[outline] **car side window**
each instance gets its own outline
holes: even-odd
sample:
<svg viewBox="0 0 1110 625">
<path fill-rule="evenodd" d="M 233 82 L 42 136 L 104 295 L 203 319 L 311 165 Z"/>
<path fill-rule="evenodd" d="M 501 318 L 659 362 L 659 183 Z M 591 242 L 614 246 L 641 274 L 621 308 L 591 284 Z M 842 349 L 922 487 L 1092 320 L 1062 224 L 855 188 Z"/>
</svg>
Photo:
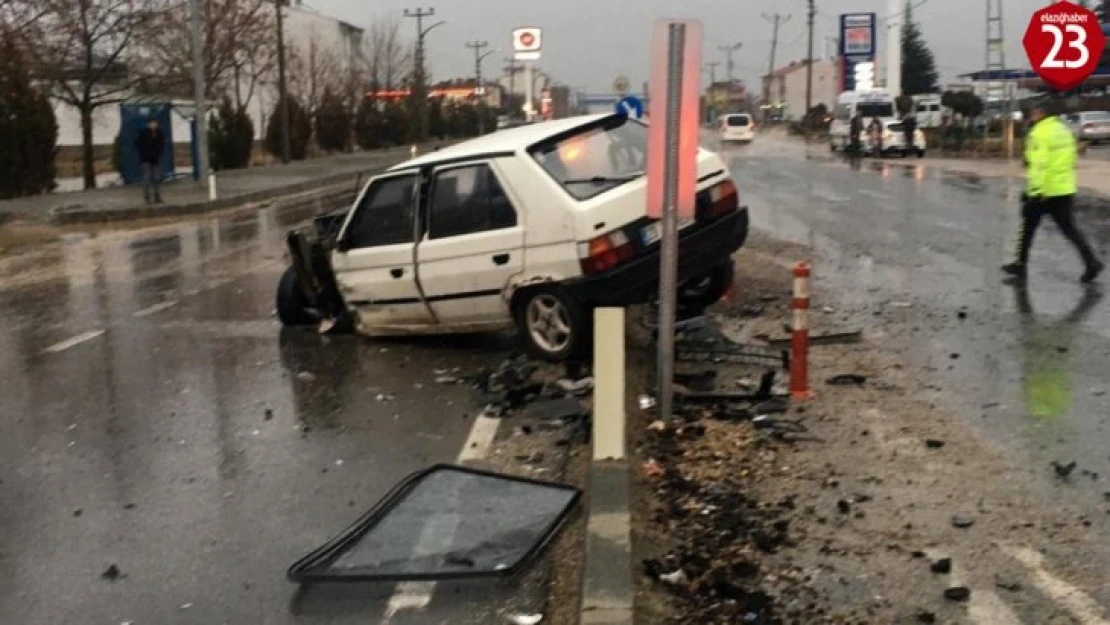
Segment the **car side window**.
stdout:
<svg viewBox="0 0 1110 625">
<path fill-rule="evenodd" d="M 374 247 L 414 242 L 413 197 L 416 175 L 407 175 L 388 178 L 375 181 L 367 191 L 355 211 L 347 231 L 346 242 L 351 249 Z"/>
<path fill-rule="evenodd" d="M 429 239 L 436 239 L 507 228 L 517 225 L 517 216 L 511 202 L 494 174 L 486 164 L 453 168 L 438 172 L 433 183 L 429 214 Z"/>
</svg>

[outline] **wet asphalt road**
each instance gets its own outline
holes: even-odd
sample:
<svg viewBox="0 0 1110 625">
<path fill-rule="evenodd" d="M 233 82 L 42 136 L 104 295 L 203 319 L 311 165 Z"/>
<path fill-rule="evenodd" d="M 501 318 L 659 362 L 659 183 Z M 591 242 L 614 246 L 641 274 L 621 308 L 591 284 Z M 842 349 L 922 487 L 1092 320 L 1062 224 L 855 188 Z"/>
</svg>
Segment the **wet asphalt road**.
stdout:
<svg viewBox="0 0 1110 625">
<path fill-rule="evenodd" d="M 505 603 L 537 609 L 542 597 L 516 586 L 405 587 L 399 603 L 395 585 L 313 588 L 300 594 L 285 578 L 285 568 L 355 520 L 400 478 L 431 463 L 454 462 L 468 439 L 476 409 L 466 387 L 435 386 L 433 369 L 460 367 L 465 373 L 501 361 L 508 343 L 504 336 L 376 342 L 352 336 L 323 338 L 310 331 L 282 331 L 272 315 L 274 287 L 283 266 L 281 237 L 288 225 L 308 217 L 310 212 L 273 210 L 136 231 L 78 235 L 19 259 L 0 262 L 0 368 L 4 392 L 0 394 L 0 549 L 0 622 L 16 624 L 411 623 L 496 623 Z M 425 607 L 385 616 L 405 599 Z M 100 577 L 113 563 L 124 575 L 114 582 Z"/>
<path fill-rule="evenodd" d="M 789 241 L 811 245 L 817 250 L 814 282 L 837 293 L 840 309 L 836 311 L 847 323 L 906 351 L 904 356 L 934 372 L 938 401 L 962 410 L 970 422 L 1008 445 L 1022 460 L 1044 468 L 1044 489 L 1101 517 L 1105 481 L 1084 478 L 1061 490 L 1048 463 L 1077 461 L 1079 469 L 1110 477 L 1110 458 L 1106 443 L 1110 430 L 1110 299 L 1102 297 L 1105 287 L 1084 288 L 1077 282 L 1083 267 L 1075 252 L 1052 224 L 1044 223 L 1035 242 L 1028 287 L 1024 292 L 1003 284 L 999 266 L 1010 261 L 1018 225 L 1018 203 L 1023 181 L 944 172 L 926 160 L 880 166 L 865 159 L 858 170 L 820 146 L 767 137 L 750 146 L 726 150 L 744 202 L 751 206 L 754 225 Z M 1110 202 L 1078 213 L 1080 225 L 1104 260 L 1110 251 Z M 890 330 L 898 325 L 907 329 L 902 335 Z"/>
</svg>

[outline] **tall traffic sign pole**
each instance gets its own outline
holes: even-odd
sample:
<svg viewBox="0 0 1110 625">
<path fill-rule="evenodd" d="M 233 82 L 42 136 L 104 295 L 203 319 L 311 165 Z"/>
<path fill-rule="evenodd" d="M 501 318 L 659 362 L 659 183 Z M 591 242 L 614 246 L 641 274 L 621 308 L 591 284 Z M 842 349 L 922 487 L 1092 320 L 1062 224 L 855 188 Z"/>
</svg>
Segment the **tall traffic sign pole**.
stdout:
<svg viewBox="0 0 1110 625">
<path fill-rule="evenodd" d="M 275 1 L 276 13 L 277 42 L 279 117 L 281 144 L 281 160 L 283 164 L 289 164 L 291 157 L 290 130 L 290 110 L 287 90 L 283 22 L 283 10 L 284 0 Z"/>
</svg>

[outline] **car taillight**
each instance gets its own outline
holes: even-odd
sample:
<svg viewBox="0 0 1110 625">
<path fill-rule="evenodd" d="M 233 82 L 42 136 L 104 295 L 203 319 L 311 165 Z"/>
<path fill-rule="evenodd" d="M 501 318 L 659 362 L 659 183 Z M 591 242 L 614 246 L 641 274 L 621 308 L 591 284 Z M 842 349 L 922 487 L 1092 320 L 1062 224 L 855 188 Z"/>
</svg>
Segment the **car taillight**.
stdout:
<svg viewBox="0 0 1110 625">
<path fill-rule="evenodd" d="M 739 199 L 738 190 L 734 182 L 730 179 L 722 182 L 708 189 L 709 200 L 709 204 L 704 214 L 709 218 L 715 218 L 733 211 L 739 207 Z"/>
<path fill-rule="evenodd" d="M 604 272 L 622 262 L 630 259 L 635 255 L 635 251 L 627 236 L 620 230 L 595 238 L 579 246 L 580 263 L 584 273 L 593 274 Z"/>
</svg>

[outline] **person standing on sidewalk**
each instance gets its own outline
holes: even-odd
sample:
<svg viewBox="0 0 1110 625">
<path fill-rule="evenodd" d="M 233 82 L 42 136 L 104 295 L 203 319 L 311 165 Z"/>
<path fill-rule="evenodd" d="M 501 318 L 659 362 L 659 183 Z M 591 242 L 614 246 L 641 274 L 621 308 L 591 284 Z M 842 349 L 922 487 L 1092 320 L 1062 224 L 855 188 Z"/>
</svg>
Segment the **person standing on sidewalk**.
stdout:
<svg viewBox="0 0 1110 625">
<path fill-rule="evenodd" d="M 148 119 L 147 127 L 141 131 L 135 141 L 135 146 L 139 154 L 143 177 L 144 197 L 147 204 L 162 203 L 162 199 L 160 195 L 160 186 L 161 170 L 160 163 L 165 146 L 165 139 L 156 119 Z"/>
<path fill-rule="evenodd" d="M 1048 110 L 1049 104 L 1039 103 L 1031 107 L 1028 117 L 1032 124 L 1026 136 L 1024 154 L 1027 171 L 1026 189 L 1022 197 L 1022 224 L 1017 243 L 1016 260 L 1002 267 L 1002 271 L 1018 281 L 1026 279 L 1029 256 L 1036 231 L 1043 217 L 1049 216 L 1076 248 L 1086 266 L 1081 278 L 1082 283 L 1092 283 L 1105 268 L 1075 224 L 1073 204 L 1077 188 L 1076 166 L 1078 155 L 1075 138 L 1069 128 Z"/>
</svg>

